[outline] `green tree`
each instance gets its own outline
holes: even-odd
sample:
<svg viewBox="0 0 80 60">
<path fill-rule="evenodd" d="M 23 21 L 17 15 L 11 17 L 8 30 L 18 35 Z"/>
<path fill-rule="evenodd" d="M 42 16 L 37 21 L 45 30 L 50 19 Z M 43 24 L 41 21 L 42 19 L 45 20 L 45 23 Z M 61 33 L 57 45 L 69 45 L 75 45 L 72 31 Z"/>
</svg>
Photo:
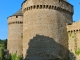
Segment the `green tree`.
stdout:
<svg viewBox="0 0 80 60">
<path fill-rule="evenodd" d="M 7 50 L 7 39 L 3 40 L 0 39 L 0 60 L 5 60 L 3 59 L 4 57 L 4 52 L 3 52 L 6 48 Z"/>
</svg>

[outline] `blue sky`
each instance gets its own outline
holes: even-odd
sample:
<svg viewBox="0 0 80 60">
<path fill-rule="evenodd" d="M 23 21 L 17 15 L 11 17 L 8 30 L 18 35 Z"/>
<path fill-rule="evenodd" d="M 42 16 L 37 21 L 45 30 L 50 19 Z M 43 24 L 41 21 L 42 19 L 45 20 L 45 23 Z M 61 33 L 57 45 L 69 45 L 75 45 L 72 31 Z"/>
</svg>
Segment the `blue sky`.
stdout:
<svg viewBox="0 0 80 60">
<path fill-rule="evenodd" d="M 8 35 L 8 22 L 7 17 L 13 14 L 19 10 L 21 7 L 21 3 L 25 0 L 0 0 L 0 39 L 7 39 Z M 80 12 L 80 6 L 79 2 L 80 2 L 79 0 L 68 0 L 68 2 L 72 4 L 74 7 L 74 12 L 73 19 L 74 21 L 78 21 L 80 18 L 80 14 L 79 16 Z"/>
</svg>

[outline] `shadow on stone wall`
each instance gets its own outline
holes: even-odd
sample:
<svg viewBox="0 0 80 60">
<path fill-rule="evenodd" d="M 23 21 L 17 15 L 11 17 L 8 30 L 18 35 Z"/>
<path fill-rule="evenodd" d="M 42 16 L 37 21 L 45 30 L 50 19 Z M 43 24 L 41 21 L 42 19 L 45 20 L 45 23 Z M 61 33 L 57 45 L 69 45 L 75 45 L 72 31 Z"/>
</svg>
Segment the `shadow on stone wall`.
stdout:
<svg viewBox="0 0 80 60">
<path fill-rule="evenodd" d="M 40 35 L 36 35 L 36 36 L 32 38 L 34 39 L 31 39 L 29 43 L 28 42 L 29 47 L 27 51 L 26 52 L 26 56 L 24 60 L 71 60 L 69 59 L 68 54 L 65 55 L 64 53 L 66 53 L 70 52 L 71 56 L 74 57 L 74 59 L 70 59 L 73 60 L 75 60 L 75 57 L 73 53 L 71 53 L 68 49 L 61 45 L 56 42 L 55 41 L 54 39 L 46 36 Z M 63 55 L 64 58 L 62 58 Z M 62 51 L 61 52 L 61 50 L 62 50 Z M 67 51 L 69 52 L 66 52 Z M 66 56 L 67 56 L 67 57 L 66 58 Z"/>
</svg>

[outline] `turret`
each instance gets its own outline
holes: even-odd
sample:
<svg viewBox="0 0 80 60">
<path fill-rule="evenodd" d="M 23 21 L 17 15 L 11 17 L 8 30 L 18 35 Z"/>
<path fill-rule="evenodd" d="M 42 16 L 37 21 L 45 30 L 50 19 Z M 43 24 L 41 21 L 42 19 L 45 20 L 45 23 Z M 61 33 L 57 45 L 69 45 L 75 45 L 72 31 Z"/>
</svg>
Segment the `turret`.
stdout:
<svg viewBox="0 0 80 60">
<path fill-rule="evenodd" d="M 73 23 L 72 22 L 73 8 L 73 6 L 67 2 L 63 0 L 25 0 L 22 5 L 22 10 L 24 22 L 23 20 L 23 56 L 25 59 L 34 60 L 41 60 L 39 59 L 46 60 L 51 59 L 55 60 L 53 59 L 57 59 L 59 58 L 64 60 L 64 59 L 68 60 L 68 38 L 67 34 L 66 23 L 69 24 Z"/>
<path fill-rule="evenodd" d="M 23 36 L 22 38 L 23 32 L 23 18 L 22 11 L 20 9 L 19 11 L 11 16 L 8 17 L 8 43 L 7 48 L 8 46 L 7 50 L 8 49 L 10 54 L 18 53 L 16 54 L 18 55 L 22 55 L 22 40 Z"/>
</svg>

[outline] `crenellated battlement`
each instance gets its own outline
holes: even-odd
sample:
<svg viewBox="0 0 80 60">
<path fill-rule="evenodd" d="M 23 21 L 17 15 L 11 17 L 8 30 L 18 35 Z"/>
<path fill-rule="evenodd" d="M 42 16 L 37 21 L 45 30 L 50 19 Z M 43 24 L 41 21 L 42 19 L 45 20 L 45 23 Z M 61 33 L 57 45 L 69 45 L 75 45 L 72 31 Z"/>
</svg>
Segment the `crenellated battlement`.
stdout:
<svg viewBox="0 0 80 60">
<path fill-rule="evenodd" d="M 27 10 L 28 11 L 34 9 L 52 9 L 60 11 L 66 12 L 70 14 L 73 14 L 74 10 L 73 12 L 73 6 L 67 2 L 62 0 L 54 0 L 46 1 L 48 0 L 43 1 L 39 0 L 40 1 L 32 0 L 34 1 L 29 0 L 28 1 L 24 1 L 22 4 L 22 9 L 23 13 Z"/>
</svg>

